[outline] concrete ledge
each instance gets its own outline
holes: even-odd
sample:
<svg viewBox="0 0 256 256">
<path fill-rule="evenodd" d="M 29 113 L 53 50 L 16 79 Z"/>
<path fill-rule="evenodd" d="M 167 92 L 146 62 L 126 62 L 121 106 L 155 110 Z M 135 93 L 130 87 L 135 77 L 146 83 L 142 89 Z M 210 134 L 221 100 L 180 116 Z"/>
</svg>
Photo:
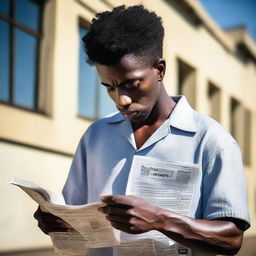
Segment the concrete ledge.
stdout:
<svg viewBox="0 0 256 256">
<path fill-rule="evenodd" d="M 53 250 L 52 248 L 40 248 L 38 249 L 32 249 L 16 251 L 2 252 L 0 250 L 0 255 L 3 256 L 55 256 L 57 255 Z"/>
</svg>

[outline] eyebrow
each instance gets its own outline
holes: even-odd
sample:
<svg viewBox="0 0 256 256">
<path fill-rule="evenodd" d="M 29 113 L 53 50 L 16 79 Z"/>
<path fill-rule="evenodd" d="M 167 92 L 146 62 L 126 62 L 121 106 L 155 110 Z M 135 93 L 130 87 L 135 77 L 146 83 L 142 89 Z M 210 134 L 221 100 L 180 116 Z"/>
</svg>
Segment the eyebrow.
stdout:
<svg viewBox="0 0 256 256">
<path fill-rule="evenodd" d="M 139 78 L 135 78 L 133 79 L 128 79 L 122 82 L 116 86 L 114 87 L 121 87 L 125 84 L 133 82 L 137 80 L 139 80 Z M 102 85 L 107 87 L 111 87 L 111 85 L 101 82 Z"/>
</svg>

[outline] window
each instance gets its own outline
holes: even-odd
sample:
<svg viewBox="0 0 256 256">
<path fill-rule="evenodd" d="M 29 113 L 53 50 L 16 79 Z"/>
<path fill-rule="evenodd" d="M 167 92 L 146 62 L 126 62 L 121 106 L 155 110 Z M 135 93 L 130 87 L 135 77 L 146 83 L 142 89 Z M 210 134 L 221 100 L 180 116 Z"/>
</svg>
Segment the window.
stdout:
<svg viewBox="0 0 256 256">
<path fill-rule="evenodd" d="M 190 66 L 182 61 L 180 60 L 178 60 L 178 94 L 181 95 L 185 95 L 188 101 L 194 109 L 195 107 L 196 109 L 196 74 L 195 69 Z"/>
<path fill-rule="evenodd" d="M 216 86 L 213 83 L 209 82 L 208 86 L 208 90 L 209 108 L 209 115 L 213 118 L 219 122 L 220 122 L 221 110 L 221 96 L 220 89 Z"/>
<path fill-rule="evenodd" d="M 245 124 L 244 143 L 244 163 L 249 166 L 251 165 L 251 150 L 252 132 L 252 116 L 251 112 L 247 109 L 245 109 Z"/>
<path fill-rule="evenodd" d="M 245 166 L 246 165 L 250 165 L 251 163 L 251 117 L 251 113 L 240 104 L 241 103 L 234 99 L 231 99 L 231 132 L 234 137 L 240 146 L 242 153 Z"/>
<path fill-rule="evenodd" d="M 116 111 L 115 105 L 108 95 L 106 88 L 101 85 L 97 75 L 96 68 L 90 65 L 86 62 L 87 58 L 83 46 L 82 37 L 86 34 L 88 30 L 82 25 L 80 25 L 79 32 L 80 38 L 79 61 L 79 75 L 78 98 L 78 115 L 85 118 L 93 120 L 100 118 L 112 112 Z"/>
<path fill-rule="evenodd" d="M 231 101 L 231 133 L 237 141 L 240 146 L 242 151 L 243 151 L 244 139 L 244 126 L 243 128 L 244 120 L 244 115 L 242 105 L 236 100 L 232 98 Z"/>
<path fill-rule="evenodd" d="M 0 101 L 6 103 L 29 109 L 36 110 L 37 108 L 37 84 L 38 68 L 37 64 L 38 60 L 38 55 L 39 43 L 41 36 L 41 21 L 42 1 L 37 0 L 1 0 L 0 3 Z"/>
</svg>

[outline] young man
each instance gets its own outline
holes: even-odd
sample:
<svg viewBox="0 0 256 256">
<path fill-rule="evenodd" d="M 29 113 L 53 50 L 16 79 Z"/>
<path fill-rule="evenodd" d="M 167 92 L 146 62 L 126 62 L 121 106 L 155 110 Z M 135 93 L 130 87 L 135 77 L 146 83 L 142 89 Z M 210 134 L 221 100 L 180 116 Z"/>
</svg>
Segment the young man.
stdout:
<svg viewBox="0 0 256 256">
<path fill-rule="evenodd" d="M 163 84 L 166 63 L 162 56 L 163 30 L 161 19 L 141 6 L 126 7 L 120 6 L 109 12 L 98 13 L 93 21 L 90 30 L 84 39 L 85 47 L 90 63 L 96 66 L 102 85 L 106 87 L 109 95 L 120 112 L 97 121 L 90 126 L 79 143 L 63 192 L 67 204 L 82 204 L 98 201 L 99 197 L 108 205 L 100 209 L 115 228 L 130 234 L 142 234 L 154 230 L 175 241 L 192 249 L 194 255 L 211 255 L 222 254 L 231 255 L 236 253 L 241 246 L 243 233 L 249 226 L 246 199 L 246 188 L 240 152 L 237 143 L 217 122 L 194 111 L 184 97 L 169 97 Z M 135 156 L 149 157 L 183 166 L 199 166 L 198 182 L 193 195 L 196 203 L 187 216 L 157 206 L 136 195 L 130 196 L 125 194 L 130 169 Z M 57 224 L 54 216 L 47 216 L 38 210 L 35 215 L 42 230 L 47 233 L 52 229 L 63 228 L 63 224 Z M 119 251 L 112 248 L 91 249 L 89 255 L 113 255 Z M 166 248 L 156 255 L 171 255 Z"/>
</svg>

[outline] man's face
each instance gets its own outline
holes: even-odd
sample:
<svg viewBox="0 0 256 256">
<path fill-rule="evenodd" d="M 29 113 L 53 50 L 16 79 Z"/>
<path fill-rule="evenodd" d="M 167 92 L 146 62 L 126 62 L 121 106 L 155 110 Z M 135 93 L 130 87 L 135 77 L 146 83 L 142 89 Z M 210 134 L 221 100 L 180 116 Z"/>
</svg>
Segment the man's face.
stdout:
<svg viewBox="0 0 256 256">
<path fill-rule="evenodd" d="M 106 65 L 96 64 L 97 71 L 100 77 L 102 85 L 106 87 L 109 95 L 115 103 L 118 109 L 125 118 L 130 120 L 135 123 L 141 123 L 145 121 L 149 118 L 153 108 L 160 99 L 160 88 L 161 86 L 159 82 L 160 70 L 155 66 L 149 66 L 144 63 L 141 58 L 130 54 L 123 56 L 117 64 L 108 66 Z"/>
</svg>

